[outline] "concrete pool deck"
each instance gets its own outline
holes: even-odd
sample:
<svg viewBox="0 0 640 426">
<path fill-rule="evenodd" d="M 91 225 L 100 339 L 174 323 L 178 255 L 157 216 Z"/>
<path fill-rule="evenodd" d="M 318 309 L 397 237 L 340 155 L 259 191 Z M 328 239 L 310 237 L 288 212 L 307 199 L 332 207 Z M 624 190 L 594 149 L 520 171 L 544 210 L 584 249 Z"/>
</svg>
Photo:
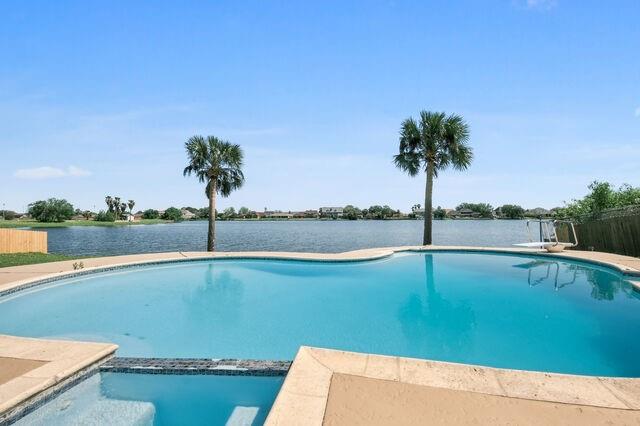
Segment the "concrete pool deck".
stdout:
<svg viewBox="0 0 640 426">
<path fill-rule="evenodd" d="M 599 424 L 600 419 L 619 424 L 640 424 L 640 379 L 601 378 L 506 370 L 420 360 L 308 348 L 303 347 L 298 354 L 267 421 L 270 425 L 307 424 L 374 424 L 392 420 L 394 424 L 411 423 L 411 419 L 433 419 L 433 424 L 481 424 L 486 422 L 519 424 L 539 420 L 546 424 L 580 422 L 586 424 Z M 539 250 L 515 248 L 408 246 L 359 250 L 342 253 L 232 252 L 176 252 L 90 258 L 79 260 L 0 268 L 0 296 L 58 279 L 129 266 L 204 259 L 244 258 L 325 261 L 361 261 L 385 258 L 397 252 L 416 251 L 465 251 L 549 256 L 553 259 L 573 259 L 611 267 L 630 279 L 633 285 L 640 288 L 640 259 L 606 253 L 575 251 L 551 254 Z M 113 356 L 117 346 L 109 344 L 31 339 L 0 335 L 0 422 L 17 415 L 65 384 L 79 379 L 88 368 L 95 368 Z M 425 404 L 429 400 L 444 401 L 437 406 Z M 74 270 L 74 263 L 83 262 L 83 270 Z M 470 407 L 461 413 L 456 407 Z M 399 417 L 404 412 L 410 417 Z"/>
<path fill-rule="evenodd" d="M 420 424 L 441 425 L 469 425 L 492 424 L 498 425 L 579 424 L 583 425 L 640 424 L 640 379 L 623 379 L 565 375 L 501 369 L 407 358 L 366 354 L 307 347 L 301 347 L 295 359 L 265 423 L 269 426 L 308 425 L 410 425 Z"/>
</svg>

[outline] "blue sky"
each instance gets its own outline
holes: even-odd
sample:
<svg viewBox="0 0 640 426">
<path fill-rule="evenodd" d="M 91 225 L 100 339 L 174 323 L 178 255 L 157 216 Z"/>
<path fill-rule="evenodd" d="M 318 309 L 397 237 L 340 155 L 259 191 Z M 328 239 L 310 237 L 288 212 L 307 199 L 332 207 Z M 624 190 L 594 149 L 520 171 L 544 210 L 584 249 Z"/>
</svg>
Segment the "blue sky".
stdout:
<svg viewBox="0 0 640 426">
<path fill-rule="evenodd" d="M 135 199 L 141 209 L 206 205 L 202 186 L 193 178 L 183 178 L 184 141 L 193 134 L 214 135 L 242 145 L 246 156 L 246 185 L 218 205 L 291 210 L 330 205 L 387 204 L 405 211 L 422 200 L 424 178 L 410 178 L 394 168 L 390 159 L 397 150 L 400 121 L 424 109 L 460 113 L 469 121 L 475 160 L 467 172 L 446 171 L 436 182 L 434 204 L 452 208 L 462 201 L 552 207 L 585 193 L 587 184 L 595 179 L 640 185 L 640 4 L 637 0 L 608 2 L 583 0 L 421 1 L 303 1 L 154 2 L 10 1 L 0 2 L 0 202 L 10 209 L 23 210 L 29 202 L 51 196 L 66 198 L 79 208 L 101 208 L 106 194 Z"/>
</svg>

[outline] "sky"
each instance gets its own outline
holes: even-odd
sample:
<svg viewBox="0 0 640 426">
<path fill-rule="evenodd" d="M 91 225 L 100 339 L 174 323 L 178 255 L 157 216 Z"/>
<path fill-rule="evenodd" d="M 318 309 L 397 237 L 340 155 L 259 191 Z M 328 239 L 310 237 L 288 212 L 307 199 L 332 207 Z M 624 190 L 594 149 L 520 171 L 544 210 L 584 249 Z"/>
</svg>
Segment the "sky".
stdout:
<svg viewBox="0 0 640 426">
<path fill-rule="evenodd" d="M 424 175 L 412 179 L 393 166 L 392 157 L 397 151 L 400 122 L 425 110 L 461 114 L 469 124 L 475 159 L 467 172 L 447 170 L 435 182 L 434 205 L 452 208 L 462 202 L 514 203 L 529 208 L 540 206 L 550 208 L 584 195 L 593 179 L 640 186 L 640 1 L 553 0 L 383 1 L 111 1 L 107 2 L 3 0 L 0 4 L 0 208 L 24 211 L 30 202 L 51 197 L 66 198 L 80 209 L 103 209 L 105 194 L 135 200 L 138 209 L 207 205 L 202 183 L 181 174 L 187 162 L 183 144 L 191 135 L 212 135 L 241 145 L 245 154 L 245 186 L 218 202 L 219 207 L 292 210 L 330 206 L 386 204 L 404 211 L 423 201 Z"/>
</svg>

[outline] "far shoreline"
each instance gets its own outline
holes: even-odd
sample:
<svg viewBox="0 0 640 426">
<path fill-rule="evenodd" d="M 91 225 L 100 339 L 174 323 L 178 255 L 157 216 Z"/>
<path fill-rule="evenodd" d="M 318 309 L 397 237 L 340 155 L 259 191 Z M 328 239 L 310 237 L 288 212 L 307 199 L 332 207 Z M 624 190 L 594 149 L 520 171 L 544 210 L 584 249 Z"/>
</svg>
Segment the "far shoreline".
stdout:
<svg viewBox="0 0 640 426">
<path fill-rule="evenodd" d="M 106 222 L 91 220 L 70 220 L 62 222 L 40 222 L 29 220 L 8 220 L 0 221 L 0 228 L 17 229 L 38 229 L 55 228 L 78 227 L 120 227 L 149 225 L 172 224 L 200 222 L 207 222 L 207 219 L 194 219 L 178 221 L 165 220 L 161 219 L 144 219 L 132 222 L 128 221 Z M 397 218 L 371 219 L 366 219 L 318 218 L 251 218 L 217 219 L 216 222 L 358 222 L 401 221 L 422 221 L 422 218 L 399 217 Z M 536 218 L 447 218 L 445 219 L 432 219 L 439 222 L 450 221 L 490 221 L 497 220 L 512 221 L 538 219 Z"/>
</svg>

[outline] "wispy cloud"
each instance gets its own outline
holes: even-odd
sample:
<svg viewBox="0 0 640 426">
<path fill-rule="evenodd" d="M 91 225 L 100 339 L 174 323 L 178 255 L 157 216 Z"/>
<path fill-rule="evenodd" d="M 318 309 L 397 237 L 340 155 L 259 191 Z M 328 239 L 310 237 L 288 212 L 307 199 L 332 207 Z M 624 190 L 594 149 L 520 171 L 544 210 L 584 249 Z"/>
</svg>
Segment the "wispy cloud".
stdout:
<svg viewBox="0 0 640 426">
<path fill-rule="evenodd" d="M 91 173 L 87 170 L 71 165 L 65 169 L 48 166 L 36 167 L 37 168 L 20 169 L 15 172 L 14 176 L 21 179 L 35 179 L 33 180 L 52 179 L 66 177 L 80 177 L 89 176 Z"/>
<path fill-rule="evenodd" d="M 558 3 L 557 0 L 525 0 L 525 2 L 526 8 L 530 9 L 545 10 L 549 10 L 557 6 Z"/>
</svg>

